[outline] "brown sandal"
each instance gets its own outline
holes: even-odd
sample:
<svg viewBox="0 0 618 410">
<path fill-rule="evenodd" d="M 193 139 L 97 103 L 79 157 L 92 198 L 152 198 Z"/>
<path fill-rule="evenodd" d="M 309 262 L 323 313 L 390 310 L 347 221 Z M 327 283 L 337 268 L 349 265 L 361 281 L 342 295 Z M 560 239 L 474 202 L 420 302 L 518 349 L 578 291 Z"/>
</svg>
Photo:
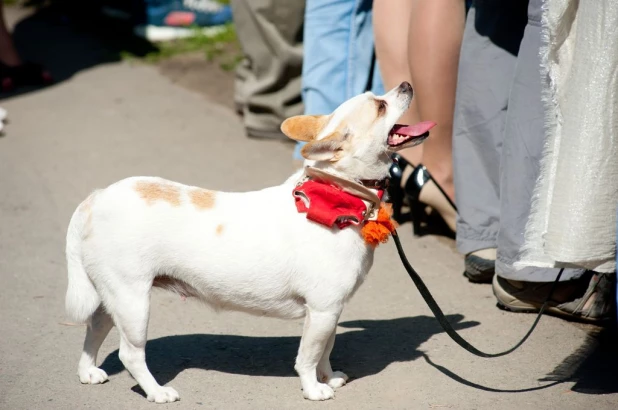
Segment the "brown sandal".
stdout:
<svg viewBox="0 0 618 410">
<path fill-rule="evenodd" d="M 560 282 L 554 293 L 553 300 L 549 301 L 546 313 L 569 320 L 598 324 L 614 319 L 614 288 L 615 274 L 611 274 L 592 272 L 588 272 L 585 277 L 577 280 Z M 521 312 L 534 313 L 539 311 L 552 285 L 552 282 L 528 282 L 508 280 L 495 275 L 492 284 L 493 291 L 500 308 L 515 312 Z"/>
<path fill-rule="evenodd" d="M 613 308 L 615 299 L 614 296 L 615 287 L 614 283 L 616 278 L 615 274 L 599 273 L 594 273 L 591 279 L 585 294 L 581 297 L 572 301 L 561 304 L 556 308 L 561 311 L 574 316 L 580 320 L 594 322 L 608 320 L 612 319 Z"/>
</svg>

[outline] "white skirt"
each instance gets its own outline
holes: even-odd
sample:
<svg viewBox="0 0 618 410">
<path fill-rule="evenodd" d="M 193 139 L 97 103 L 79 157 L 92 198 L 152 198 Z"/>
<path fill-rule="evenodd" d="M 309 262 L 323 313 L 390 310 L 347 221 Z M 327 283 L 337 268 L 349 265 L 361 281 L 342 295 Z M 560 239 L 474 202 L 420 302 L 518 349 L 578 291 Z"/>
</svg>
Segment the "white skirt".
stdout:
<svg viewBox="0 0 618 410">
<path fill-rule="evenodd" d="M 616 268 L 616 220 L 618 200 L 618 0 L 577 1 L 569 0 L 546 0 L 542 23 L 547 46 L 542 50 L 543 74 L 549 77 L 544 94 L 544 101 L 547 106 L 547 124 L 545 148 L 540 177 L 536 184 L 531 213 L 525 232 L 525 241 L 517 267 L 577 267 L 603 272 L 614 272 Z"/>
</svg>

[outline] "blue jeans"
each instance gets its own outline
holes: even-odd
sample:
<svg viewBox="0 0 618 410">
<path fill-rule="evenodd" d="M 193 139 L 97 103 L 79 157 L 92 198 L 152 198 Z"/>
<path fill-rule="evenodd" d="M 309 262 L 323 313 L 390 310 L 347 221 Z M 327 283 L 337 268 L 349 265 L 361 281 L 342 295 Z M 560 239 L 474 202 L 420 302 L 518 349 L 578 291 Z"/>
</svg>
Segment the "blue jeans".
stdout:
<svg viewBox="0 0 618 410">
<path fill-rule="evenodd" d="M 372 21 L 372 0 L 307 0 L 305 10 L 302 79 L 302 94 L 306 115 L 330 114 L 342 103 L 354 96 L 370 90 L 377 94 L 383 94 L 384 89 L 375 57 Z M 302 159 L 300 149 L 304 143 L 298 143 L 294 153 L 294 159 Z"/>
</svg>

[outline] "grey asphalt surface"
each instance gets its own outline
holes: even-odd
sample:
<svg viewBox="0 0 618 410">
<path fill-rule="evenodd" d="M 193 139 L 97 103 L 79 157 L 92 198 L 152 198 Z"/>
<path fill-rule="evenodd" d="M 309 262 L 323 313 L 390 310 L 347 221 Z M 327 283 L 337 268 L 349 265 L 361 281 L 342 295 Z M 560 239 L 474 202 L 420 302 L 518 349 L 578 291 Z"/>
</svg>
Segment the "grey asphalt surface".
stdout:
<svg viewBox="0 0 618 410">
<path fill-rule="evenodd" d="M 332 358 L 333 368 L 345 371 L 353 380 L 337 392 L 335 400 L 318 403 L 303 400 L 293 364 L 302 328 L 302 321 L 284 321 L 226 312 L 216 313 L 194 301 L 183 301 L 173 294 L 154 292 L 146 359 L 156 379 L 179 390 L 181 402 L 163 405 L 148 403 L 117 357 L 118 335 L 114 329 L 103 345 L 98 361 L 111 377 L 105 385 L 81 385 L 75 373 L 86 329 L 68 323 L 63 308 L 66 279 L 64 256 L 65 233 L 72 211 L 91 191 L 128 176 L 153 175 L 213 189 L 239 191 L 257 189 L 282 182 L 293 170 L 290 144 L 274 141 L 257 141 L 246 138 L 239 118 L 229 109 L 170 82 L 155 67 L 117 62 L 86 68 L 58 85 L 0 101 L 9 112 L 10 120 L 0 144 L 0 409 L 155 409 L 436 409 L 614 409 L 618 407 L 618 369 L 615 351 L 595 329 L 546 316 L 527 344 L 513 355 L 497 359 L 475 358 L 454 344 L 440 328 L 402 268 L 392 243 L 379 247 L 370 276 L 343 313 Z M 469 284 L 462 276 L 463 258 L 454 251 L 452 242 L 432 236 L 413 238 L 410 225 L 401 226 L 400 234 L 410 259 L 458 330 L 475 345 L 490 352 L 507 348 L 524 334 L 534 316 L 498 311 L 489 286 Z"/>
</svg>

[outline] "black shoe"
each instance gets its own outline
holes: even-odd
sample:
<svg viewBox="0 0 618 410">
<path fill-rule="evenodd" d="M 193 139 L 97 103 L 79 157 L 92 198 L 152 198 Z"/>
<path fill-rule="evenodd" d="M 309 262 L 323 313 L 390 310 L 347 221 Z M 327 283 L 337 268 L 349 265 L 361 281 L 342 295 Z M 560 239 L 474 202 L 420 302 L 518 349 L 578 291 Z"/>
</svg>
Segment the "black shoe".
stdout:
<svg viewBox="0 0 618 410">
<path fill-rule="evenodd" d="M 402 186 L 402 181 L 404 170 L 408 167 L 414 167 L 411 164 L 398 154 L 394 153 L 391 157 L 393 160 L 390 170 L 390 181 L 388 189 L 388 195 L 393 206 L 393 219 L 400 224 L 402 224 L 411 220 L 411 214 L 409 211 L 404 213 L 404 208 L 409 207 Z"/>
<path fill-rule="evenodd" d="M 54 82 L 50 73 L 41 65 L 30 62 L 26 62 L 16 66 L 10 66 L 0 63 L 0 92 L 9 92 L 15 89 L 23 86 L 42 85 L 48 85 Z"/>
<path fill-rule="evenodd" d="M 477 283 L 491 283 L 495 272 L 495 259 L 485 258 L 473 252 L 465 256 L 465 267 L 464 276 L 468 278 L 470 282 Z"/>
<path fill-rule="evenodd" d="M 438 234 L 454 238 L 456 226 L 457 208 L 437 182 L 432 177 L 424 165 L 418 165 L 406 182 L 404 190 L 410 204 L 413 223 L 414 235 L 421 236 L 427 234 Z"/>
<path fill-rule="evenodd" d="M 416 236 L 421 236 L 427 234 L 437 234 L 454 238 L 457 208 L 440 186 L 431 176 L 424 165 L 415 166 L 410 176 L 403 184 L 403 188 L 401 188 L 404 170 L 412 165 L 398 154 L 393 154 L 392 158 L 394 162 L 390 169 L 391 179 L 389 194 L 393 203 L 393 215 L 396 221 L 400 223 L 412 220 L 413 224 L 413 231 Z M 405 205 L 409 206 L 410 212 L 405 215 L 402 210 Z"/>
</svg>

